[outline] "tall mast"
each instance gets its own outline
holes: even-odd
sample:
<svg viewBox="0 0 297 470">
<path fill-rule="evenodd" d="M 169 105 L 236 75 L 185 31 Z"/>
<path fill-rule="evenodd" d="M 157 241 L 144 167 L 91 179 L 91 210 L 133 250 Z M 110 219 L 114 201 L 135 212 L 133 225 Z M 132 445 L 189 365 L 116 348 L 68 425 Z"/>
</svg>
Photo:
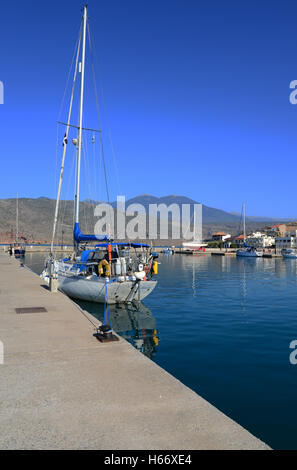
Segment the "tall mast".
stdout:
<svg viewBox="0 0 297 470">
<path fill-rule="evenodd" d="M 17 192 L 16 205 L 16 241 L 18 244 L 18 233 L 19 229 L 18 226 L 18 194 Z"/>
<path fill-rule="evenodd" d="M 245 213 L 245 203 L 243 203 L 243 230 L 244 244 L 246 240 L 246 228 Z"/>
<path fill-rule="evenodd" d="M 81 81 L 80 90 L 79 113 L 78 145 L 77 160 L 76 184 L 75 203 L 75 223 L 79 223 L 79 207 L 80 185 L 80 174 L 81 160 L 82 138 L 82 128 L 83 106 L 84 84 L 85 60 L 85 55 L 86 35 L 87 13 L 87 4 L 84 7 L 83 21 L 82 46 L 82 60 L 80 64 Z"/>
</svg>

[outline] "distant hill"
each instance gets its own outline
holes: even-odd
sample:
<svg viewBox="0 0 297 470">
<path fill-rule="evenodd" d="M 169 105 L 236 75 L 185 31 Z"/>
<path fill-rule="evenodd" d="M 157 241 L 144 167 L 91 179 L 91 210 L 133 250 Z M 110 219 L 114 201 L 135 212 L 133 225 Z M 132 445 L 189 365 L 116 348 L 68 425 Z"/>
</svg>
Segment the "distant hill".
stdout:
<svg viewBox="0 0 297 470">
<path fill-rule="evenodd" d="M 156 197 L 148 194 L 144 194 L 127 200 L 125 205 L 128 205 L 136 203 L 141 204 L 147 209 L 148 209 L 149 204 L 164 204 L 168 206 L 172 204 L 177 204 L 181 208 L 182 204 L 199 204 L 199 202 L 184 196 L 172 195 L 161 197 Z M 225 224 L 228 223 L 239 223 L 241 219 L 241 213 L 235 212 L 227 212 L 223 210 L 214 208 L 202 204 L 202 209 L 203 223 L 207 224 L 212 223 L 217 224 L 221 222 Z M 252 222 L 274 223 L 275 222 L 288 221 L 288 219 L 284 219 L 253 216 L 247 216 L 245 220 Z M 113 207 L 116 207 L 116 202 L 112 202 Z"/>
<path fill-rule="evenodd" d="M 136 203 L 141 204 L 148 210 L 149 204 L 164 204 L 168 206 L 172 204 L 177 204 L 181 210 L 182 204 L 198 204 L 198 202 L 189 198 L 184 196 L 172 195 L 161 197 L 160 198 L 153 196 L 145 194 L 130 199 L 126 201 L 126 205 L 134 204 Z M 229 213 L 219 209 L 211 208 L 207 206 L 203 205 L 202 208 L 202 214 L 204 223 L 210 223 L 231 222 L 235 223 L 240 221 L 240 216 Z M 116 202 L 111 204 L 116 208 Z"/>
<path fill-rule="evenodd" d="M 50 241 L 53 223 L 55 200 L 44 197 L 34 199 L 32 198 L 19 198 L 19 232 L 29 240 L 41 241 Z M 219 230 L 231 233 L 237 233 L 241 217 L 239 213 L 232 213 L 203 205 L 203 236 L 208 237 L 214 232 Z M 13 238 L 16 227 L 16 199 L 12 198 L 10 199 L 0 199 L 0 236 L 2 233 L 2 239 L 9 233 Z M 73 200 L 67 201 L 63 200 L 60 204 L 60 212 L 58 230 L 58 239 L 71 242 L 72 241 L 73 219 Z M 170 205 L 174 203 L 179 205 L 180 208 L 182 204 L 194 204 L 198 202 L 184 196 L 174 195 L 165 196 L 160 198 L 150 195 L 145 194 L 130 199 L 126 201 L 126 205 L 137 203 L 142 204 L 147 210 L 149 203 Z M 80 208 L 80 223 L 81 229 L 85 232 L 92 233 L 96 221 L 94 217 L 94 208 L 97 201 L 89 200 L 81 201 Z M 258 229 L 266 225 L 273 224 L 284 221 L 281 219 L 274 219 L 254 217 L 247 217 L 247 230 Z M 117 203 L 111 203 L 114 207 Z"/>
<path fill-rule="evenodd" d="M 34 199 L 28 198 L 19 198 L 18 202 L 19 212 L 19 230 L 22 235 L 27 237 L 28 240 L 35 240 L 50 241 L 53 224 L 55 205 L 55 200 L 43 197 Z M 16 199 L 0 199 L 0 233 L 10 232 L 15 233 L 16 227 Z M 63 232 L 64 240 L 71 240 L 73 227 L 73 201 L 61 201 L 60 208 L 59 226 L 58 227 L 60 240 Z M 86 226 L 85 220 L 93 220 L 93 205 L 86 203 L 82 203 L 80 212 L 81 224 L 85 229 Z M 92 228 L 90 224 L 88 228 Z"/>
<path fill-rule="evenodd" d="M 271 223 L 276 221 L 279 223 L 285 223 L 290 221 L 294 221 L 296 219 L 288 218 L 274 218 L 262 216 L 246 216 L 246 220 L 248 220 L 252 222 L 264 222 Z M 230 212 L 230 214 L 235 215 L 236 215 L 241 218 L 241 214 L 237 212 Z"/>
</svg>

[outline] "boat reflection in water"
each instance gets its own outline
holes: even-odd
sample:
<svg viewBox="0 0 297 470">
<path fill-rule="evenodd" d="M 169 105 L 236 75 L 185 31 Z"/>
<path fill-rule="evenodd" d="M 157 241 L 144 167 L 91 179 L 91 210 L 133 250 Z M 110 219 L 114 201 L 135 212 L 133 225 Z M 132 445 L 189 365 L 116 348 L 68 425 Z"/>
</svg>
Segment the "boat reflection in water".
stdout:
<svg viewBox="0 0 297 470">
<path fill-rule="evenodd" d="M 156 327 L 156 321 L 150 309 L 140 302 L 133 302 L 128 304 L 121 304 L 109 305 L 109 310 L 111 327 L 116 333 L 124 338 L 138 350 L 149 358 L 152 358 L 156 354 L 159 341 L 158 334 Z M 76 302 L 100 321 L 103 322 L 104 318 L 104 309 L 103 305 L 90 302 L 77 301 Z"/>
</svg>

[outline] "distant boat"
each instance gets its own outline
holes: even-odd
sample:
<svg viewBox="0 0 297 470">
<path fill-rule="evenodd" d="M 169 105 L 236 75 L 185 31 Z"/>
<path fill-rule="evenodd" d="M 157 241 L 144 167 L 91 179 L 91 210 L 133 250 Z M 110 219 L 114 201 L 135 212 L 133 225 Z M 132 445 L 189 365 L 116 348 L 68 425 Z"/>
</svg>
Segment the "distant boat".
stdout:
<svg viewBox="0 0 297 470">
<path fill-rule="evenodd" d="M 297 254 L 295 250 L 291 249 L 282 249 L 281 253 L 283 257 L 284 258 L 297 259 Z"/>
<path fill-rule="evenodd" d="M 15 258 L 21 258 L 25 256 L 25 248 L 22 248 L 17 246 L 15 247 L 14 248 L 14 254 Z"/>
<path fill-rule="evenodd" d="M 243 220 L 243 248 L 238 249 L 236 253 L 237 258 L 238 257 L 254 257 L 252 258 L 258 257 L 262 257 L 263 253 L 253 246 L 248 246 L 246 243 L 246 233 L 245 212 L 245 204 L 243 204 L 242 212 Z"/>
<path fill-rule="evenodd" d="M 262 257 L 263 255 L 263 253 L 257 250 L 256 247 L 250 246 L 245 246 L 241 249 L 237 250 L 236 255 L 239 257 Z"/>
<path fill-rule="evenodd" d="M 165 254 L 170 254 L 170 255 L 174 254 L 174 251 L 173 250 L 169 248 L 164 248 L 162 252 Z"/>
<path fill-rule="evenodd" d="M 183 248 L 194 251 L 200 251 L 203 249 L 201 248 L 207 247 L 207 244 L 199 242 L 195 242 L 194 240 L 191 242 L 185 242 L 181 245 L 183 245 Z"/>
</svg>

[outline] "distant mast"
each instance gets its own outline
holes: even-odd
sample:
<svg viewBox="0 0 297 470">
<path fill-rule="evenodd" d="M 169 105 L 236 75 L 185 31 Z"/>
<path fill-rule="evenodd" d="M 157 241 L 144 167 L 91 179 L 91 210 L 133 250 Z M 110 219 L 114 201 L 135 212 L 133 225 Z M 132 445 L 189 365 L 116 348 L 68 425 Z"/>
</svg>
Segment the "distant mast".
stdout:
<svg viewBox="0 0 297 470">
<path fill-rule="evenodd" d="M 243 217 L 243 240 L 245 244 L 246 241 L 246 228 L 245 213 L 245 204 L 244 202 L 242 207 Z"/>
<path fill-rule="evenodd" d="M 18 223 L 18 194 L 17 192 L 16 203 L 16 243 L 18 243 L 18 234 L 19 230 Z"/>
<path fill-rule="evenodd" d="M 80 186 L 80 175 L 81 161 L 82 139 L 82 125 L 83 109 L 84 87 L 85 60 L 86 33 L 87 14 L 87 5 L 84 6 L 83 22 L 82 40 L 82 54 L 81 61 L 79 69 L 81 75 L 80 88 L 79 115 L 78 136 L 77 149 L 78 147 L 77 156 L 76 186 L 75 199 L 74 203 L 75 207 L 75 223 L 79 224 L 79 208 Z"/>
</svg>

